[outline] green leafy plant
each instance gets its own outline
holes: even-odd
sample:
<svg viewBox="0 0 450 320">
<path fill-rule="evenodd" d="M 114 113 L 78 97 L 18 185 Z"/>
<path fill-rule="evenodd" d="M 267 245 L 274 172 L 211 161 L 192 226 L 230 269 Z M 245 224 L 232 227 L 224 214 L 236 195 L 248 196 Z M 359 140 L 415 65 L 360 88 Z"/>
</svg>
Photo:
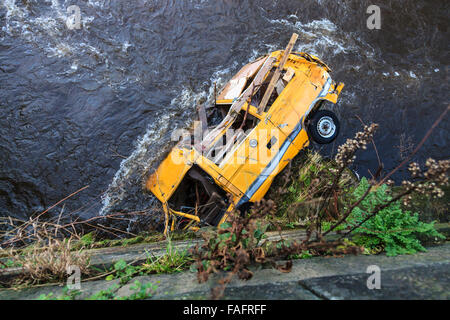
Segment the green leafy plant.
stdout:
<svg viewBox="0 0 450 320">
<path fill-rule="evenodd" d="M 248 280 L 253 276 L 253 272 L 248 269 L 251 264 L 256 262 L 261 264 L 270 263 L 279 270 L 283 272 L 288 272 L 293 264 L 277 265 L 273 259 L 268 259 L 266 253 L 277 249 L 264 247 L 268 243 L 266 233 L 269 223 L 263 218 L 270 214 L 272 215 L 276 208 L 272 200 L 267 201 L 263 200 L 254 204 L 250 213 L 243 215 L 235 211 L 231 212 L 227 222 L 223 223 L 219 228 L 205 231 L 201 234 L 204 240 L 202 247 L 197 246 L 192 250 L 192 254 L 195 260 L 192 270 L 197 272 L 197 278 L 200 283 L 207 281 L 211 273 L 220 273 L 223 271 L 227 271 L 226 275 L 219 281 L 219 285 L 212 288 L 212 298 L 217 299 L 221 297 L 227 284 L 231 281 L 233 275 L 237 275 L 241 280 Z"/>
<path fill-rule="evenodd" d="M 95 241 L 95 237 L 93 233 L 93 232 L 86 234 L 80 238 L 80 242 L 81 242 L 83 246 L 88 247 L 92 245 Z"/>
<path fill-rule="evenodd" d="M 425 251 L 425 249 L 417 238 L 418 234 L 442 239 L 446 238 L 434 229 L 434 222 L 430 223 L 426 223 L 419 221 L 418 214 L 402 210 L 400 202 L 396 201 L 380 211 L 374 216 L 365 222 L 359 227 L 354 230 L 354 242 L 372 250 L 382 247 L 388 256 L 394 256 L 400 254 L 410 254 L 420 251 Z M 368 213 L 373 212 L 377 207 L 389 202 L 392 198 L 389 194 L 387 185 L 383 184 L 375 190 L 370 192 L 357 207 L 352 210 L 351 214 L 347 220 L 345 227 L 350 228 L 358 225 L 366 218 Z M 366 192 L 369 187 L 367 179 L 363 178 L 353 194 L 356 199 L 360 199 Z"/>
<path fill-rule="evenodd" d="M 140 281 L 136 280 L 134 283 L 134 285 L 129 288 L 134 291 L 136 291 L 135 292 L 128 296 L 122 297 L 119 299 L 124 300 L 141 300 L 151 298 L 156 291 L 157 287 L 157 286 L 149 282 L 144 284 L 143 285 Z"/>
<path fill-rule="evenodd" d="M 139 300 L 151 298 L 156 291 L 157 286 L 149 282 L 144 284 L 136 280 L 130 288 L 133 293 L 128 296 L 118 297 L 116 296 L 116 292 L 120 287 L 119 285 L 115 284 L 107 289 L 101 290 L 84 299 L 87 300 Z M 76 290 L 70 290 L 65 286 L 61 295 L 56 295 L 52 292 L 47 294 L 41 294 L 38 299 L 41 300 L 74 300 L 79 299 L 82 291 Z"/>
<path fill-rule="evenodd" d="M 61 240 L 49 238 L 47 241 L 42 240 L 27 248 L 27 250 L 8 250 L 9 258 L 15 266 L 21 266 L 23 270 L 21 277 L 17 279 L 17 283 L 44 283 L 54 281 L 65 281 L 67 277 L 67 269 L 71 266 L 79 266 L 82 275 L 89 275 L 92 271 L 90 268 L 90 255 L 87 251 L 80 249 L 76 251 L 72 250 L 72 238 Z"/>
<path fill-rule="evenodd" d="M 323 222 L 327 219 L 332 219 L 338 216 L 338 209 L 345 200 L 347 194 L 351 193 L 353 186 L 358 182 L 355 176 L 350 170 L 346 169 L 342 172 L 341 176 L 332 193 L 333 197 L 332 204 L 325 205 L 323 197 L 327 190 L 331 187 L 337 166 L 336 162 L 330 159 L 324 159 L 317 151 L 309 151 L 303 154 L 301 158 L 295 160 L 293 165 L 295 169 L 287 167 L 284 172 L 274 183 L 276 189 L 269 191 L 268 197 L 272 199 L 277 203 L 278 209 L 274 216 L 270 220 L 271 223 L 270 230 L 291 229 L 302 227 L 308 227 L 313 219 L 321 211 L 325 212 Z M 276 188 L 281 182 L 282 185 Z"/>
<path fill-rule="evenodd" d="M 293 254 L 288 257 L 290 259 L 308 259 L 313 257 L 313 253 L 312 255 L 309 250 L 304 250 L 306 251 L 299 253 L 301 254 Z"/>
<path fill-rule="evenodd" d="M 161 273 L 169 273 L 180 272 L 188 268 L 193 261 L 187 249 L 183 250 L 177 250 L 173 245 L 169 237 L 166 248 L 166 254 L 159 256 L 153 256 L 147 253 L 147 261 L 141 265 L 135 266 L 128 264 L 125 260 L 121 259 L 115 263 L 111 271 L 112 273 L 105 278 L 107 280 L 120 279 L 120 283 L 124 284 L 131 280 L 133 276 L 139 275 Z"/>
<path fill-rule="evenodd" d="M 6 259 L 6 261 L 0 261 L 0 269 L 3 269 L 15 267 L 19 267 L 22 265 L 15 264 L 15 262 L 11 259 Z"/>
<path fill-rule="evenodd" d="M 115 284 L 114 285 L 104 290 L 101 290 L 92 295 L 85 300 L 110 300 L 115 299 L 115 292 L 120 288 L 119 285 Z"/>
<path fill-rule="evenodd" d="M 131 278 L 137 274 L 142 274 L 140 269 L 139 267 L 128 264 L 125 260 L 121 259 L 115 263 L 112 270 L 114 273 L 107 276 L 106 280 L 120 279 L 120 283 L 123 284 L 127 283 Z"/>
<path fill-rule="evenodd" d="M 191 258 L 187 249 L 182 250 L 178 250 L 174 247 L 170 238 L 168 238 L 167 243 L 166 250 L 166 254 L 161 256 L 157 257 L 150 255 L 147 251 L 147 261 L 140 267 L 143 273 L 169 273 L 180 272 L 186 269 L 190 266 L 194 259 Z"/>
<path fill-rule="evenodd" d="M 75 300 L 79 295 L 80 297 L 81 293 L 79 290 L 71 290 L 67 287 L 64 287 L 61 295 L 57 296 L 53 293 L 45 294 L 41 294 L 38 299 L 41 300 Z"/>
</svg>

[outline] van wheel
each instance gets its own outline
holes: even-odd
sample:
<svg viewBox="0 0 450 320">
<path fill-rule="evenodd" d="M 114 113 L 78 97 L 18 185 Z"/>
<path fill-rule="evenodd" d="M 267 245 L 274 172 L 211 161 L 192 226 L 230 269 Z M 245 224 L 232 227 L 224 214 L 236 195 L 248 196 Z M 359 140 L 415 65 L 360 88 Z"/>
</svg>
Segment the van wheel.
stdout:
<svg viewBox="0 0 450 320">
<path fill-rule="evenodd" d="M 328 110 L 319 110 L 312 116 L 309 122 L 308 129 L 310 135 L 313 140 L 317 143 L 322 144 L 326 144 L 330 143 L 335 140 L 339 133 L 340 125 L 339 121 L 336 115 L 332 112 Z"/>
</svg>

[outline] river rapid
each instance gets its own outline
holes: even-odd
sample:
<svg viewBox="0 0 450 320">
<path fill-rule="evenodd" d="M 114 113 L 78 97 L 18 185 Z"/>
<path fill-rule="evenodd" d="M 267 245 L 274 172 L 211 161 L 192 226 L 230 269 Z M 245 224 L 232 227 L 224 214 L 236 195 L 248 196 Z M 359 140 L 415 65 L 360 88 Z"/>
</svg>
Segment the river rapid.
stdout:
<svg viewBox="0 0 450 320">
<path fill-rule="evenodd" d="M 143 180 L 148 171 L 157 165 L 170 146 L 170 136 L 174 129 L 188 127 L 196 117 L 195 102 L 201 98 L 212 99 L 214 81 L 219 88 L 244 64 L 271 51 L 285 48 L 293 31 L 300 35 L 294 50 L 316 54 L 331 67 L 333 79 L 346 83 L 336 109 L 341 121 L 341 134 L 335 143 L 322 149 L 323 154 L 332 156 L 339 145 L 361 128 L 357 115 L 366 123 L 375 122 L 381 125 L 375 137 L 379 153 L 387 171 L 391 169 L 411 151 L 449 102 L 448 66 L 449 62 L 448 1 L 406 1 L 266 0 L 243 1 L 231 0 L 88 0 L 0 0 L 0 215 L 25 219 L 85 186 L 89 187 L 64 202 L 64 210 L 88 217 L 116 211 L 137 211 L 148 207 L 155 201 L 143 188 Z M 427 157 L 449 158 L 449 122 L 446 118 L 415 157 L 422 164 Z M 368 170 L 377 170 L 377 159 L 373 150 L 360 154 L 354 168 L 360 176 L 369 176 Z M 381 30 L 367 29 L 367 9 L 373 3 L 381 8 Z M 74 4 L 80 8 L 80 28 L 69 28 L 66 22 L 72 13 L 66 9 Z M 405 172 L 401 171 L 393 177 L 400 183 Z M 51 213 L 58 214 L 62 208 L 61 204 Z"/>
</svg>

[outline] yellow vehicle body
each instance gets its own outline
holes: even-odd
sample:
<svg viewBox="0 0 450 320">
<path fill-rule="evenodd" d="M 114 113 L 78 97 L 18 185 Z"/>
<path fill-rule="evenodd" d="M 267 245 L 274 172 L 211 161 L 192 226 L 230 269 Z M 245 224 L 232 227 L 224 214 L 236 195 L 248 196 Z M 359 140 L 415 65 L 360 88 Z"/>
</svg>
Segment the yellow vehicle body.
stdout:
<svg viewBox="0 0 450 320">
<path fill-rule="evenodd" d="M 146 188 L 154 194 L 163 205 L 166 215 L 166 232 L 169 225 L 173 229 L 183 220 L 182 228 L 197 228 L 203 225 L 219 225 L 226 221 L 231 211 L 247 203 L 251 203 L 261 200 L 268 190 L 277 174 L 304 148 L 309 145 L 309 139 L 305 124 L 309 114 L 315 110 L 325 100 L 335 103 L 343 87 L 342 83 L 336 84 L 329 75 L 330 69 L 318 58 L 305 53 L 290 53 L 283 67 L 284 78 L 281 82 L 281 90 L 274 101 L 263 110 L 258 110 L 258 106 L 253 103 L 251 98 L 241 102 L 236 110 L 237 102 L 253 78 L 253 82 L 269 60 L 272 64 L 270 71 L 277 68 L 283 56 L 283 51 L 276 51 L 245 66 L 241 70 L 225 87 L 215 101 L 214 108 L 231 107 L 219 124 L 198 143 L 191 145 L 189 137 L 179 142 L 160 165 L 150 176 L 146 183 Z M 235 134 L 233 143 L 229 143 L 219 149 L 224 154 L 211 153 L 211 148 L 225 137 L 238 118 L 249 128 L 246 134 Z M 218 206 L 217 194 L 221 195 L 221 210 L 216 210 L 215 216 L 205 222 L 201 213 L 201 206 Z M 175 203 L 188 194 L 192 194 L 189 209 Z M 195 182 L 195 187 L 183 183 L 182 190 L 177 191 L 182 181 L 190 173 L 189 184 Z M 262 86 L 252 88 L 253 97 Z M 170 201 L 176 191 L 178 200 Z M 271 75 L 269 71 L 264 77 L 267 82 Z M 248 125 L 250 117 L 254 125 Z M 215 192 L 216 199 L 209 197 Z M 190 171 L 195 165 L 195 173 Z"/>
</svg>

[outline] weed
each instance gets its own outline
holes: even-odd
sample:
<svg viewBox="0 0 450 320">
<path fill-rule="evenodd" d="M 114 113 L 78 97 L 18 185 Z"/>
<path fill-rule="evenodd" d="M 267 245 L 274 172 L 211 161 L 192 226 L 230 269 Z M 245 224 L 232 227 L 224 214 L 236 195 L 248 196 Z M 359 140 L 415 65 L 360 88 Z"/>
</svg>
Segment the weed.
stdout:
<svg viewBox="0 0 450 320">
<path fill-rule="evenodd" d="M 21 265 L 14 262 L 15 261 L 11 259 L 7 259 L 4 261 L 0 261 L 0 269 L 10 268 L 15 267 L 20 267 Z"/>
<path fill-rule="evenodd" d="M 159 273 L 169 273 L 180 272 L 183 270 L 187 269 L 193 260 L 189 255 L 189 253 L 187 249 L 180 251 L 175 248 L 174 247 L 170 238 L 167 239 L 166 254 L 158 257 L 152 256 L 147 252 L 147 261 L 141 265 L 135 266 L 129 264 L 124 260 L 122 259 L 116 262 L 111 270 L 113 273 L 107 276 L 106 280 L 120 279 L 120 283 L 124 284 L 130 281 L 134 276 L 139 275 Z"/>
<path fill-rule="evenodd" d="M 386 185 L 382 184 L 406 162 L 403 162 L 378 182 L 383 170 L 381 161 L 371 180 L 364 179 L 359 184 L 349 169 L 354 162 L 357 151 L 366 149 L 369 142 L 376 148 L 373 137 L 378 125 L 373 124 L 365 128 L 339 147 L 334 161 L 325 161 L 316 153 L 307 153 L 305 162 L 289 185 L 290 166 L 283 176 L 285 189 L 279 188 L 279 193 L 274 197 L 280 205 L 279 213 L 275 215 L 276 210 L 274 201 L 262 201 L 254 204 L 251 213 L 244 217 L 235 212 L 229 216 L 228 221 L 218 229 L 203 233 L 204 245 L 192 251 L 196 262 L 194 266 L 199 282 L 207 281 L 211 273 L 228 272 L 212 290 L 212 298 L 220 298 L 234 273 L 241 279 L 251 279 L 252 273 L 248 267 L 253 263 L 270 263 L 282 272 L 289 272 L 293 263 L 289 261 L 283 266 L 276 265 L 273 258 L 306 258 L 316 255 L 333 255 L 367 253 L 373 253 L 383 247 L 389 255 L 413 252 L 424 249 L 415 237 L 415 233 L 422 233 L 437 237 L 443 237 L 434 230 L 433 225 L 419 222 L 417 214 L 402 211 L 399 200 L 406 202 L 413 193 L 417 193 L 437 197 L 443 197 L 442 188 L 448 185 L 448 173 L 450 166 L 450 161 L 446 160 L 441 161 L 427 160 L 426 166 L 428 170 L 422 172 L 419 166 L 413 163 L 409 166 L 414 182 L 406 181 L 398 194 L 392 196 L 386 194 Z M 306 238 L 301 242 L 281 240 L 277 241 L 263 241 L 268 223 L 273 223 L 278 230 L 287 227 L 302 224 L 306 227 Z M 333 231 L 341 234 L 337 241 L 326 241 L 325 236 Z M 357 235 L 353 242 L 346 239 L 353 231 Z M 430 130 L 422 141 L 429 135 Z M 417 151 L 421 144 L 413 151 Z"/>
<path fill-rule="evenodd" d="M 80 241 L 83 247 L 89 247 L 93 245 L 95 241 L 95 238 L 93 233 L 91 232 L 86 234 L 80 238 Z"/>
<path fill-rule="evenodd" d="M 112 300 L 116 298 L 115 293 L 120 287 L 116 284 L 104 290 L 101 290 L 95 293 L 86 299 L 87 300 Z"/>
<path fill-rule="evenodd" d="M 70 290 L 66 287 L 64 287 L 63 290 L 62 294 L 59 296 L 57 296 L 53 293 L 45 294 L 41 294 L 38 299 L 39 300 L 74 300 L 82 294 L 79 290 Z"/>
<path fill-rule="evenodd" d="M 123 284 L 127 283 L 131 278 L 137 274 L 143 274 L 138 266 L 133 266 L 129 264 L 128 264 L 125 260 L 121 259 L 115 263 L 112 270 L 115 274 L 107 275 L 106 280 L 120 279 L 120 283 Z"/>
<path fill-rule="evenodd" d="M 97 240 L 96 237 L 95 232 L 91 232 L 84 235 L 77 241 L 73 242 L 73 249 L 75 250 L 84 247 L 95 248 L 118 247 L 125 247 L 137 244 L 144 243 L 151 243 L 163 241 L 167 238 L 163 234 L 154 232 L 152 233 L 145 233 L 138 235 L 134 237 L 121 239 L 105 239 Z M 171 233 L 171 240 L 187 240 L 191 239 L 198 238 L 198 234 L 191 231 L 186 232 L 176 231 Z"/>
<path fill-rule="evenodd" d="M 71 251 L 71 239 L 61 240 L 54 240 L 50 239 L 47 243 L 42 242 L 35 243 L 35 245 L 21 252 L 9 250 L 10 259 L 14 265 L 19 265 L 23 270 L 23 277 L 18 281 L 23 282 L 40 283 L 65 280 L 67 277 L 67 271 L 69 267 L 76 266 L 80 268 L 81 274 L 90 274 L 90 256 L 82 249 L 75 251 Z"/>
<path fill-rule="evenodd" d="M 313 254 L 310 253 L 310 250 L 307 250 L 299 254 L 293 254 L 288 257 L 290 259 L 308 259 L 313 257 Z"/>
<path fill-rule="evenodd" d="M 303 160 L 298 165 L 300 169 L 292 174 L 288 170 L 284 175 L 285 184 L 284 188 L 279 188 L 277 192 L 272 192 L 271 197 L 279 206 L 277 213 L 270 222 L 278 229 L 306 227 L 310 224 L 311 217 L 317 215 L 322 209 L 324 200 L 323 196 L 326 192 L 334 178 L 334 174 L 333 170 L 336 170 L 337 164 L 330 160 L 323 159 L 318 152 L 308 151 L 303 156 Z M 332 219 L 336 217 L 339 206 L 341 206 L 345 196 L 357 181 L 353 173 L 349 170 L 345 170 L 337 186 L 335 194 L 338 201 L 337 207 L 333 205 L 325 208 L 327 219 Z"/>
<path fill-rule="evenodd" d="M 116 293 L 120 286 L 116 284 L 106 289 L 99 291 L 84 299 L 87 300 L 139 300 L 151 298 L 154 293 L 156 292 L 157 286 L 150 283 L 143 284 L 136 280 L 130 289 L 135 292 L 127 296 L 121 297 L 117 297 Z M 38 299 L 41 300 L 75 300 L 80 299 L 81 291 L 77 290 L 70 290 L 64 286 L 62 294 L 58 296 L 53 293 L 45 294 L 40 295 Z"/>
<path fill-rule="evenodd" d="M 159 257 L 151 256 L 147 251 L 147 261 L 140 267 L 143 273 L 168 273 L 181 272 L 189 267 L 193 260 L 189 255 L 189 253 L 187 249 L 179 251 L 175 248 L 174 248 L 170 238 L 168 238 L 167 243 L 166 250 L 166 254 Z"/>
<path fill-rule="evenodd" d="M 295 255 L 307 257 L 311 249 L 320 254 L 327 252 L 332 254 L 337 252 L 344 253 L 352 252 L 352 248 L 339 249 L 335 250 L 333 248 L 342 243 L 319 243 L 311 244 L 285 240 L 277 241 L 268 241 L 266 233 L 269 223 L 263 218 L 274 213 L 276 208 L 273 202 L 264 200 L 255 204 L 249 214 L 242 216 L 237 212 L 232 212 L 229 217 L 228 222 L 223 224 L 217 229 L 213 229 L 203 233 L 204 244 L 200 247 L 196 246 L 192 251 L 195 262 L 191 269 L 197 271 L 198 282 L 204 282 L 208 280 L 211 273 L 219 273 L 226 272 L 224 277 L 219 281 L 219 285 L 212 288 L 212 296 L 215 300 L 221 297 L 227 284 L 231 281 L 234 274 L 243 280 L 249 280 L 254 274 L 248 269 L 252 263 L 269 264 L 281 272 L 289 272 L 292 266 L 292 262 L 278 265 L 273 258 L 287 257 Z"/>
<path fill-rule="evenodd" d="M 419 221 L 417 213 L 412 213 L 408 211 L 403 211 L 399 201 L 393 202 L 388 206 L 381 210 L 372 218 L 361 224 L 367 213 L 374 211 L 376 207 L 388 202 L 392 199 L 388 192 L 388 186 L 383 184 L 374 191 L 370 192 L 366 198 L 353 210 L 344 227 L 349 228 L 362 224 L 353 231 L 355 235 L 353 238 L 355 242 L 371 250 L 376 250 L 380 248 L 384 248 L 388 256 L 394 256 L 398 254 L 410 254 L 419 251 L 426 251 L 417 238 L 417 234 L 443 239 L 446 238 L 434 229 L 434 222 L 430 223 L 426 223 Z M 367 179 L 363 178 L 359 186 L 354 192 L 354 196 L 357 200 L 365 193 L 369 187 Z"/>
<path fill-rule="evenodd" d="M 156 291 L 157 287 L 157 286 L 149 282 L 145 284 L 143 284 L 137 280 L 134 282 L 134 286 L 131 286 L 130 289 L 134 291 L 131 295 L 119 298 L 121 300 L 141 300 L 151 298 Z"/>
</svg>

